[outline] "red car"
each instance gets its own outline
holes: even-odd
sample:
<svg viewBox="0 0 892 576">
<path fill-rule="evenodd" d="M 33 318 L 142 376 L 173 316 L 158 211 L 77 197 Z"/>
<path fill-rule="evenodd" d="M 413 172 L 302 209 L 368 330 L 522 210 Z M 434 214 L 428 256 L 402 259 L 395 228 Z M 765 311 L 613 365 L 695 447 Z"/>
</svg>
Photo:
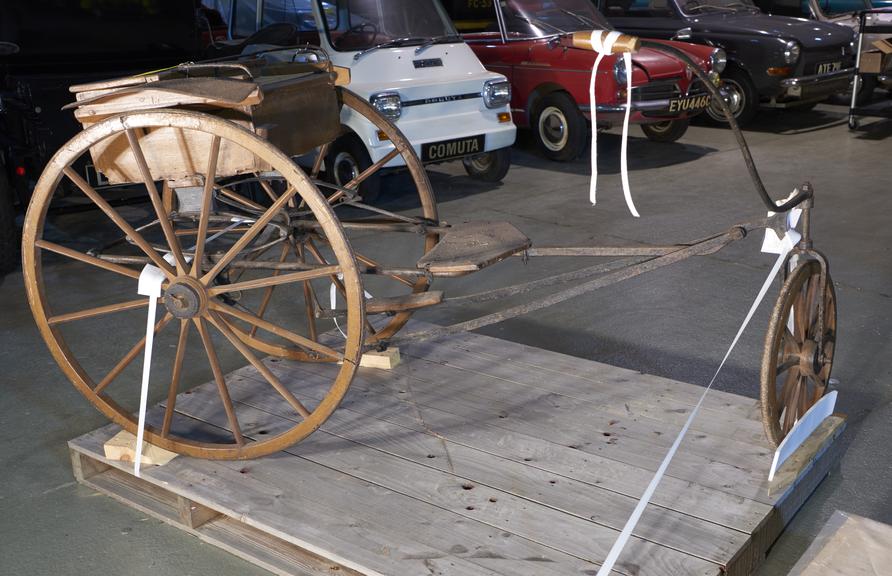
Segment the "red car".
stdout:
<svg viewBox="0 0 892 576">
<path fill-rule="evenodd" d="M 589 51 L 561 46 L 561 37 L 573 32 L 612 28 L 589 0 L 454 0 L 448 8 L 458 29 L 486 68 L 504 75 L 511 81 L 513 119 L 518 126 L 531 128 L 544 154 L 553 160 L 566 161 L 574 159 L 584 151 L 590 128 L 591 112 L 589 85 L 596 53 Z M 640 124 L 648 139 L 663 142 L 675 141 L 687 131 L 690 117 L 709 107 L 707 91 L 680 60 L 647 48 L 633 55 L 631 123 Z M 597 123 L 600 129 L 623 121 L 626 98 L 625 68 L 621 56 L 604 56 L 596 85 Z M 686 52 L 717 81 L 725 63 L 725 53 L 719 48 L 666 41 Z"/>
</svg>

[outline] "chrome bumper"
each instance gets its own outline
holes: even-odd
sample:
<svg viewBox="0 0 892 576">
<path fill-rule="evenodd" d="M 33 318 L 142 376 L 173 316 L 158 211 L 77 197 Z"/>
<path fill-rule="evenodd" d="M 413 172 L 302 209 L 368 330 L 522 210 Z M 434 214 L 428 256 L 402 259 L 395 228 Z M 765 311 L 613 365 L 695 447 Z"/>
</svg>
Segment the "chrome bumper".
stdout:
<svg viewBox="0 0 892 576">
<path fill-rule="evenodd" d="M 838 92 L 846 92 L 856 68 L 852 67 L 829 73 L 798 77 L 781 80 L 782 97 L 793 99 L 812 99 L 826 97 Z"/>
<path fill-rule="evenodd" d="M 706 105 L 690 109 L 674 111 L 670 110 L 672 99 L 660 99 L 656 100 L 632 102 L 631 111 L 652 114 L 662 114 L 668 116 L 677 116 L 683 113 L 694 114 L 700 112 L 708 107 L 708 99 Z M 626 104 L 597 104 L 596 109 L 597 114 L 608 113 L 615 113 L 624 114 L 626 110 Z M 590 106 L 580 106 L 580 110 L 586 114 L 590 114 L 591 109 Z"/>
</svg>

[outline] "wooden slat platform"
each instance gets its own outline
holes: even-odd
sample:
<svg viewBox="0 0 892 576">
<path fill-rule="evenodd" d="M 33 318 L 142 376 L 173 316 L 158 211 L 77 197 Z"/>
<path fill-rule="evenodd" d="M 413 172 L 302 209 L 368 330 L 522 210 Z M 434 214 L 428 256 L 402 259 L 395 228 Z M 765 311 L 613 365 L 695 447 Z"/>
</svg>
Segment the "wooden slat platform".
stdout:
<svg viewBox="0 0 892 576">
<path fill-rule="evenodd" d="M 69 442 L 77 480 L 280 574 L 421 574 L 505 576 L 594 575 L 700 394 L 703 388 L 479 335 L 467 334 L 401 348 L 403 363 L 391 371 L 361 368 L 344 402 L 322 429 L 286 451 L 252 462 L 215 462 L 179 457 L 164 466 L 144 468 L 142 480 L 131 476 L 129 464 L 105 461 L 102 445 L 119 430 L 110 425 Z M 783 528 L 836 461 L 845 418 L 832 416 L 794 456 L 770 487 L 766 480 L 773 453 L 763 438 L 756 400 L 717 391 L 711 394 L 613 572 L 627 576 L 750 575 Z M 293 412 L 251 367 L 234 372 L 231 393 L 246 437 L 275 434 L 292 424 Z M 212 383 L 178 397 L 179 424 L 198 433 L 219 434 L 227 422 Z M 301 398 L 321 398 L 336 367 L 266 359 L 267 365 Z M 148 419 L 159 419 L 163 411 L 156 408 Z"/>
</svg>

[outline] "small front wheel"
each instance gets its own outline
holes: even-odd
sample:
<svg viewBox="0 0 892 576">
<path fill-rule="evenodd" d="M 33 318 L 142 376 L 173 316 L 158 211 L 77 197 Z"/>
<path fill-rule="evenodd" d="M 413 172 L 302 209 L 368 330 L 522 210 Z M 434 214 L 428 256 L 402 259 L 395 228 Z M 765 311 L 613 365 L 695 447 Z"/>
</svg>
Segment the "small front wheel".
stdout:
<svg viewBox="0 0 892 576">
<path fill-rule="evenodd" d="M 506 176 L 511 164 L 511 148 L 502 148 L 493 151 L 463 158 L 463 165 L 468 175 L 472 178 L 486 182 L 499 182 Z"/>
<path fill-rule="evenodd" d="M 784 283 L 769 322 L 761 369 L 761 407 L 766 437 L 776 447 L 790 431 L 795 423 L 827 392 L 836 343 L 836 297 L 829 271 L 823 276 L 820 262 L 809 261 L 799 265 Z"/>
<path fill-rule="evenodd" d="M 651 141 L 669 143 L 674 142 L 681 138 L 687 131 L 690 123 L 688 119 L 677 119 L 649 124 L 642 124 L 641 127 L 646 137 Z"/>
<path fill-rule="evenodd" d="M 537 109 L 532 120 L 532 126 L 539 146 L 545 156 L 552 160 L 565 162 L 574 160 L 581 155 L 585 148 L 588 135 L 588 124 L 575 101 L 565 92 L 555 92 L 545 97 Z"/>
</svg>

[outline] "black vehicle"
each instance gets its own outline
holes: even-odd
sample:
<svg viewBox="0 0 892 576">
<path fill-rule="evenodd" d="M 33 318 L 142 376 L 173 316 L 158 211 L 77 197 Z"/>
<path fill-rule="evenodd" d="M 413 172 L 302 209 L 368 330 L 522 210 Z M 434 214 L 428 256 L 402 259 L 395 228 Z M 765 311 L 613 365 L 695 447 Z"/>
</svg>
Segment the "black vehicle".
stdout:
<svg viewBox="0 0 892 576">
<path fill-rule="evenodd" d="M 3 0 L 0 4 L 0 275 L 15 266 L 18 251 L 17 234 L 14 224 L 15 214 L 27 205 L 31 191 L 50 154 L 81 129 L 70 112 L 60 108 L 74 99 L 68 89 L 69 85 L 161 68 L 201 57 L 208 45 L 227 33 L 225 26 L 214 26 L 218 3 L 229 0 Z"/>
<path fill-rule="evenodd" d="M 715 45 L 727 51 L 728 65 L 722 76 L 727 100 L 739 123 L 744 124 L 754 116 L 760 106 L 809 108 L 833 94 L 847 91 L 854 71 L 855 54 L 853 30 L 834 24 L 764 14 L 749 0 L 594 0 L 613 26 L 620 30 L 644 37 L 668 38 Z M 719 124 L 725 122 L 721 110 L 714 104 L 707 112 L 708 117 Z"/>
</svg>

